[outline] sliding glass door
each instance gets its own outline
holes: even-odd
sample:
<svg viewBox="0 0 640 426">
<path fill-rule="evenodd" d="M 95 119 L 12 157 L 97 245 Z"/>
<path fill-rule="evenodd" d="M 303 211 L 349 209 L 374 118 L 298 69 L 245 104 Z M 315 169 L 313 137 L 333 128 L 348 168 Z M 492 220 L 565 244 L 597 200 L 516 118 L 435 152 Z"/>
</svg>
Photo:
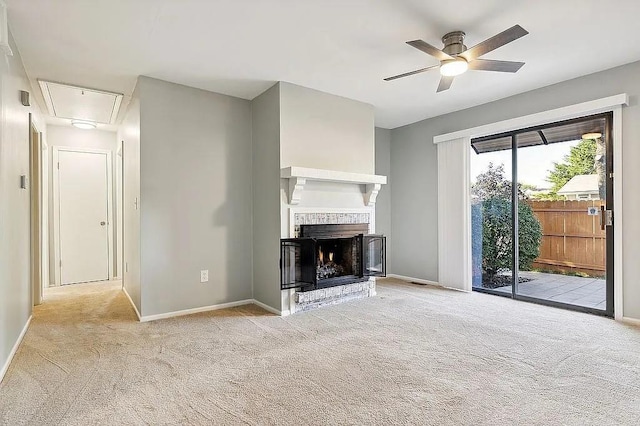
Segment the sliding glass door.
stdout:
<svg viewBox="0 0 640 426">
<path fill-rule="evenodd" d="M 612 160 L 611 113 L 577 119 L 473 139 L 471 149 L 472 276 L 474 290 L 513 298 L 611 316 L 613 312 L 613 263 Z"/>
<path fill-rule="evenodd" d="M 513 291 L 513 248 L 512 225 L 513 221 L 512 184 L 512 153 L 510 149 L 487 152 L 477 156 L 472 152 L 472 163 L 471 174 L 472 178 L 471 195 L 472 241 L 472 285 L 474 289 L 489 290 L 498 294 L 512 295 Z"/>
</svg>

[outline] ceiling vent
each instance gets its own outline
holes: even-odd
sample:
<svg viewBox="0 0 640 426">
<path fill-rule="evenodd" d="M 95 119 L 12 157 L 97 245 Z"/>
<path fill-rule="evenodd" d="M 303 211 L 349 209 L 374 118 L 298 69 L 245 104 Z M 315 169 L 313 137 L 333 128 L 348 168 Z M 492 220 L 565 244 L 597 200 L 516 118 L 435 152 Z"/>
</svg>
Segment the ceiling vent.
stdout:
<svg viewBox="0 0 640 426">
<path fill-rule="evenodd" d="M 121 94 L 109 92 L 52 82 L 42 80 L 38 80 L 48 111 L 51 116 L 67 119 L 81 120 L 105 124 L 114 124 L 117 118 L 123 95 Z"/>
</svg>

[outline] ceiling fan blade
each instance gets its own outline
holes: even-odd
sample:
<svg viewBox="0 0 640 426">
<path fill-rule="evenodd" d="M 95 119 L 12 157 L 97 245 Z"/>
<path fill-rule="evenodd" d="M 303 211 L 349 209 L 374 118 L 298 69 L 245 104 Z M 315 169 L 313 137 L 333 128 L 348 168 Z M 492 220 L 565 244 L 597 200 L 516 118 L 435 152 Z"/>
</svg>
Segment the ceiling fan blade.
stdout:
<svg viewBox="0 0 640 426">
<path fill-rule="evenodd" d="M 438 65 L 428 67 L 409 72 L 394 76 L 386 78 L 383 79 L 386 81 L 390 81 L 401 78 L 421 73 L 440 67 Z"/>
<path fill-rule="evenodd" d="M 509 43 L 528 34 L 526 30 L 519 25 L 516 25 L 492 37 L 461 53 L 459 56 L 461 56 L 469 62 L 470 62 L 483 55 Z"/>
<path fill-rule="evenodd" d="M 442 76 L 438 87 L 437 89 L 437 93 L 449 89 L 453 81 L 454 77 L 452 76 Z"/>
<path fill-rule="evenodd" d="M 525 63 L 524 62 L 502 61 L 496 60 L 476 59 L 468 64 L 469 69 L 475 70 L 490 71 L 505 72 L 514 73 L 518 71 Z"/>
<path fill-rule="evenodd" d="M 441 61 L 446 60 L 450 60 L 454 58 L 441 50 L 427 43 L 422 40 L 415 40 L 406 42 L 407 44 L 428 54 L 436 58 Z"/>
</svg>

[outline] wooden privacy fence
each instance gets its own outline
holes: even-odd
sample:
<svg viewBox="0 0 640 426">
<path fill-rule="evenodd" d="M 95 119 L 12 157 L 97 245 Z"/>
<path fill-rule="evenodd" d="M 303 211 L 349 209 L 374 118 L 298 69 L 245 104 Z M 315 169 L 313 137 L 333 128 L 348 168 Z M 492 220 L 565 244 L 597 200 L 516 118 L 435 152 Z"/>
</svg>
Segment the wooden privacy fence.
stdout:
<svg viewBox="0 0 640 426">
<path fill-rule="evenodd" d="M 599 210 L 604 201 L 600 200 L 580 201 L 545 201 L 529 200 L 529 204 L 541 224 L 543 235 L 540 247 L 540 254 L 531 267 L 542 269 L 566 272 L 580 272 L 595 276 L 604 276 L 606 269 L 606 245 L 605 232 L 600 227 L 600 215 L 588 215 L 588 207 L 595 207 Z"/>
</svg>

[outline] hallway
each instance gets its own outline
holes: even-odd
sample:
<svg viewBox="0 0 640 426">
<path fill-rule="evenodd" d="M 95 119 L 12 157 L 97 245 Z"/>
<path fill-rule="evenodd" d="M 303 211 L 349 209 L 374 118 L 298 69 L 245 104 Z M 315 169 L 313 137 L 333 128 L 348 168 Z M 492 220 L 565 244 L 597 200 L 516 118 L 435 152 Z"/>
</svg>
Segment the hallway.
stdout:
<svg viewBox="0 0 640 426">
<path fill-rule="evenodd" d="M 179 327 L 191 327 L 190 332 L 199 333 L 217 332 L 219 327 L 210 325 L 210 329 L 203 328 L 202 321 L 213 316 L 264 315 L 264 311 L 252 305 L 245 307 L 176 319 L 149 323 L 139 323 L 132 307 L 121 287 L 121 280 L 69 285 L 45 289 L 44 302 L 35 308 L 29 329 L 0 387 L 0 425 L 101 424 L 148 424 L 151 418 L 148 413 L 142 418 L 139 413 L 151 411 L 156 412 L 159 419 L 167 419 L 166 405 L 174 398 L 175 394 L 165 394 L 165 390 L 173 386 L 173 392 L 183 392 L 185 383 L 176 377 L 183 375 L 175 369 L 182 367 L 184 373 L 191 376 L 188 366 L 198 364 L 191 362 L 189 351 L 177 362 L 169 361 L 176 354 L 168 355 L 172 348 L 189 348 L 192 342 L 184 336 L 188 331 Z"/>
<path fill-rule="evenodd" d="M 101 376 L 112 373 L 121 374 L 122 355 L 118 355 L 118 349 L 138 325 L 135 314 L 121 289 L 121 281 L 110 281 L 45 288 L 43 304 L 35 307 L 29 329 L 0 387 L 0 400 L 7 404 L 0 403 L 0 424 L 40 424 L 64 422 L 65 412 L 71 411 L 74 406 L 78 407 L 77 400 Z"/>
</svg>

